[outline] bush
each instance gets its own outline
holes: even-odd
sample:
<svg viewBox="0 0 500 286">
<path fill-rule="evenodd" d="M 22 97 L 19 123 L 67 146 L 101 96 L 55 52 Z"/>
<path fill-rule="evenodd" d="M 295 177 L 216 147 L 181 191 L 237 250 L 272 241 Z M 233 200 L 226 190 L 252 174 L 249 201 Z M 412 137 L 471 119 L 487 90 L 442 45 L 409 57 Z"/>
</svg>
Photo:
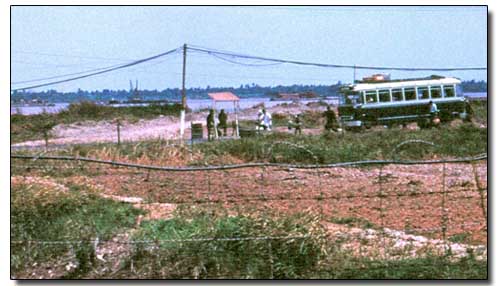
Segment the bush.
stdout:
<svg viewBox="0 0 500 286">
<path fill-rule="evenodd" d="M 63 115 L 68 114 L 68 116 L 75 116 L 83 118 L 101 118 L 112 113 L 113 107 L 96 105 L 96 103 L 88 101 L 84 101 L 77 103 L 72 103 L 68 106 L 67 110 L 62 111 Z"/>
</svg>

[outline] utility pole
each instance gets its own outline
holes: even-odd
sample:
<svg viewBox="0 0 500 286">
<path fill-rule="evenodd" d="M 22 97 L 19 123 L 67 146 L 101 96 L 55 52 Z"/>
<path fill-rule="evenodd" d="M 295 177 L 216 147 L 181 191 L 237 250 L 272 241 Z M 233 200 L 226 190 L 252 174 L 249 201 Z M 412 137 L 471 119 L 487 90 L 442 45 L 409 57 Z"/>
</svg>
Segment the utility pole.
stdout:
<svg viewBox="0 0 500 286">
<path fill-rule="evenodd" d="M 181 142 L 184 138 L 185 120 L 185 114 L 187 106 L 186 93 L 185 87 L 186 67 L 187 44 L 183 44 L 183 62 L 182 83 L 182 106 L 180 118 L 180 136 Z"/>
<path fill-rule="evenodd" d="M 182 103 L 183 109 L 186 109 L 187 105 L 186 98 L 185 84 L 186 70 L 186 60 L 187 48 L 187 44 L 184 44 L 183 49 L 183 64 L 182 83 Z"/>
</svg>

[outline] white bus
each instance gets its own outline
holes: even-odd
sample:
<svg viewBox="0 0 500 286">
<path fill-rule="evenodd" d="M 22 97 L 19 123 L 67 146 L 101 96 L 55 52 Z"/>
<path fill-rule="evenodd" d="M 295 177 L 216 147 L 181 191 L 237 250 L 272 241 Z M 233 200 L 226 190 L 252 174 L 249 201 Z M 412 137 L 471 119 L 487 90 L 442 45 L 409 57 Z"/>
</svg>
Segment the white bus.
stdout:
<svg viewBox="0 0 500 286">
<path fill-rule="evenodd" d="M 342 124 L 347 130 L 352 129 L 370 128 L 375 125 L 384 125 L 389 126 L 417 122 L 420 127 L 426 127 L 431 118 L 430 103 L 436 104 L 439 111 L 437 115 L 442 123 L 457 118 L 465 120 L 470 120 L 471 109 L 460 88 L 461 80 L 451 77 L 431 76 L 426 78 L 395 80 L 381 80 L 359 81 L 354 84 L 348 85 L 341 88 L 342 99 L 343 103 L 339 107 L 339 116 Z"/>
</svg>

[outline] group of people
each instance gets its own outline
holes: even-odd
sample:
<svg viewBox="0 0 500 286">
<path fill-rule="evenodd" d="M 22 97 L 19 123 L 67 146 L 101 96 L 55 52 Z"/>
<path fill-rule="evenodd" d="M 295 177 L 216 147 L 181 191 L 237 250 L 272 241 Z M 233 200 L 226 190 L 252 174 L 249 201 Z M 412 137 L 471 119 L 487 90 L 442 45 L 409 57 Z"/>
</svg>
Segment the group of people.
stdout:
<svg viewBox="0 0 500 286">
<path fill-rule="evenodd" d="M 218 122 L 216 125 L 214 110 L 210 108 L 209 114 L 207 117 L 207 124 L 208 138 L 209 140 L 213 138 L 214 137 L 215 127 L 217 130 L 217 132 L 219 136 L 227 136 L 227 121 L 228 117 L 226 112 L 222 108 L 218 116 Z"/>
<path fill-rule="evenodd" d="M 227 136 L 227 130 L 228 126 L 227 122 L 228 116 L 222 108 L 217 118 L 219 122 L 216 122 L 215 113 L 213 109 L 211 109 L 207 117 L 208 140 L 213 139 L 216 131 L 219 136 Z M 261 108 L 258 113 L 256 123 L 256 130 L 272 131 L 272 114 L 264 108 Z M 339 127 L 337 120 L 336 113 L 328 106 L 326 111 L 322 114 L 326 119 L 325 130 L 329 132 L 332 131 L 337 131 Z M 288 128 L 290 129 L 295 128 L 295 134 L 302 134 L 302 130 L 303 126 L 300 114 L 296 114 L 292 120 L 288 122 Z"/>
</svg>

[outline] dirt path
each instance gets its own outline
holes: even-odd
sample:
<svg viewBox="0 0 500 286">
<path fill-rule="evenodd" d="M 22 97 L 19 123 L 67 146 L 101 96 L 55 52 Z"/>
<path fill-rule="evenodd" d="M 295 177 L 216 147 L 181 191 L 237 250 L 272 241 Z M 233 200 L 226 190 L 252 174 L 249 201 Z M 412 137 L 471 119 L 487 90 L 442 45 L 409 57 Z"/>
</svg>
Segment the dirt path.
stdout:
<svg viewBox="0 0 500 286">
<path fill-rule="evenodd" d="M 113 142 L 117 142 L 117 125 L 111 121 L 86 121 L 69 124 L 60 124 L 55 127 L 53 131 L 54 138 L 50 140 L 50 145 L 78 144 Z M 123 122 L 120 131 L 121 141 L 138 141 L 146 139 L 161 139 L 170 140 L 179 138 L 180 128 L 180 118 L 173 116 L 159 116 L 158 118 L 147 120 L 140 120 L 137 122 Z M 309 110 L 323 110 L 325 107 L 309 106 L 300 103 L 284 105 L 280 105 L 270 108 L 269 111 L 273 114 L 279 113 L 284 114 L 295 114 Z M 207 112 L 187 113 L 186 120 L 186 129 L 184 137 L 186 139 L 190 138 L 191 134 L 190 127 L 191 123 L 202 123 L 205 127 Z M 256 118 L 258 111 L 260 107 L 246 109 L 241 111 L 239 115 L 239 120 L 252 120 Z M 15 147 L 36 147 L 45 145 L 44 140 L 37 140 L 18 143 L 11 146 Z M 234 114 L 229 114 L 229 122 L 235 119 Z"/>
</svg>

